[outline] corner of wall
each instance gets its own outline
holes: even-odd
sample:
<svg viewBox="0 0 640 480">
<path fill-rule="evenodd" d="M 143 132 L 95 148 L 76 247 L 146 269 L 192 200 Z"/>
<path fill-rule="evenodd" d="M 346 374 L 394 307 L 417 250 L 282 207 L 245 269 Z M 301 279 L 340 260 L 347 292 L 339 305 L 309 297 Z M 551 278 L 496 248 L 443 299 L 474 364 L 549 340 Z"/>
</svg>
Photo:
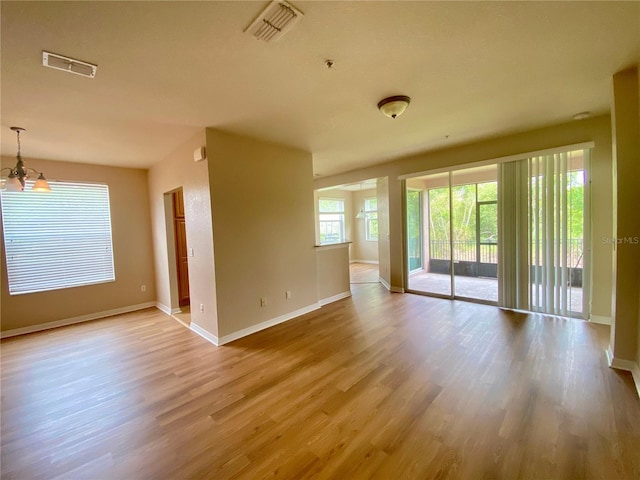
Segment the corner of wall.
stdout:
<svg viewBox="0 0 640 480">
<path fill-rule="evenodd" d="M 640 156 L 640 80 L 637 66 L 617 73 L 613 77 L 612 128 L 612 138 L 615 173 L 615 212 L 616 229 L 614 233 L 615 243 L 615 290 L 614 319 L 611 338 L 611 344 L 615 358 L 637 362 L 640 350 L 640 303 L 638 293 L 640 289 L 640 278 L 637 273 L 640 268 L 640 244 L 638 240 L 638 225 L 637 206 L 640 202 L 640 192 L 637 187 L 637 179 L 640 175 L 640 164 L 637 160 Z"/>
<path fill-rule="evenodd" d="M 218 323 L 217 336 L 221 344 L 233 336 L 257 328 L 317 303 L 318 295 L 314 240 L 313 170 L 311 153 L 298 149 L 214 129 L 207 127 L 206 136 L 209 167 L 210 209 L 212 216 Z"/>
<path fill-rule="evenodd" d="M 192 307 L 191 312 L 192 322 L 216 336 L 218 327 L 212 231 L 208 161 L 194 162 L 193 155 L 194 150 L 206 144 L 206 132 L 203 128 L 172 151 L 161 161 L 151 167 L 149 174 L 149 192 L 151 207 L 157 293 L 157 302 L 171 310 L 177 306 L 177 293 L 176 270 L 171 263 L 176 261 L 170 250 L 174 245 L 169 245 L 173 226 L 168 224 L 167 215 L 166 194 L 179 188 L 183 189 L 187 243 L 193 254 L 189 256 L 189 294 Z M 204 313 L 198 306 L 204 305 Z"/>
</svg>

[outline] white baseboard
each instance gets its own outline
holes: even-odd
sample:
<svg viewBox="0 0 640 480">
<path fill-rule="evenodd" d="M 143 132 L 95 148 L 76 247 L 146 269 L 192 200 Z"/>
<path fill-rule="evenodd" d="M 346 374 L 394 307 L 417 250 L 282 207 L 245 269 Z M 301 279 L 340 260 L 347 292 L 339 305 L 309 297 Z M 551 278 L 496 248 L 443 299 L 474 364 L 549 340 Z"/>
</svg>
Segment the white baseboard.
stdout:
<svg viewBox="0 0 640 480">
<path fill-rule="evenodd" d="M 156 302 L 155 306 L 161 311 L 166 314 L 169 315 L 171 315 L 171 309 L 167 306 L 159 302 Z"/>
<path fill-rule="evenodd" d="M 590 315 L 589 321 L 593 323 L 608 325 L 612 325 L 612 318 L 609 316 Z"/>
<path fill-rule="evenodd" d="M 260 323 L 224 336 L 218 339 L 219 345 L 223 345 L 230 342 L 287 321 L 320 308 L 320 303 L 315 303 L 269 320 Z"/>
<path fill-rule="evenodd" d="M 320 306 L 323 306 L 328 304 L 351 296 L 351 291 L 349 290 L 330 297 L 325 298 L 320 300 L 319 302 Z"/>
<path fill-rule="evenodd" d="M 177 313 L 181 313 L 182 310 L 179 308 L 175 308 L 171 309 L 171 308 L 159 302 L 155 303 L 156 308 L 157 308 L 168 315 L 173 315 Z"/>
<path fill-rule="evenodd" d="M 350 260 L 349 264 L 350 263 L 356 263 L 373 264 L 378 265 L 379 263 L 379 261 L 369 260 L 365 260 L 353 259 L 355 260 Z"/>
<path fill-rule="evenodd" d="M 201 327 L 196 324 L 192 321 L 189 327 L 191 330 L 205 339 L 216 346 L 221 345 L 217 337 Z"/>
<path fill-rule="evenodd" d="M 405 293 L 404 288 L 400 287 L 391 286 L 390 284 L 381 277 L 379 277 L 379 280 L 382 285 L 388 290 L 393 293 Z"/>
<path fill-rule="evenodd" d="M 611 350 L 611 346 L 608 346 L 605 351 L 609 367 L 616 369 L 627 371 L 631 372 L 638 395 L 640 398 L 640 369 L 637 363 L 633 361 L 616 358 Z"/>
<path fill-rule="evenodd" d="M 123 314 L 156 306 L 156 302 L 147 302 L 139 304 L 123 307 L 69 318 L 21 328 L 14 329 L 0 332 L 0 338 L 7 338 L 20 335 L 37 332 L 74 324 L 90 321 L 115 315 Z"/>
<path fill-rule="evenodd" d="M 610 344 L 605 350 L 606 358 L 607 358 L 607 362 L 610 367 L 612 367 L 613 360 L 614 358 L 611 348 Z"/>
</svg>

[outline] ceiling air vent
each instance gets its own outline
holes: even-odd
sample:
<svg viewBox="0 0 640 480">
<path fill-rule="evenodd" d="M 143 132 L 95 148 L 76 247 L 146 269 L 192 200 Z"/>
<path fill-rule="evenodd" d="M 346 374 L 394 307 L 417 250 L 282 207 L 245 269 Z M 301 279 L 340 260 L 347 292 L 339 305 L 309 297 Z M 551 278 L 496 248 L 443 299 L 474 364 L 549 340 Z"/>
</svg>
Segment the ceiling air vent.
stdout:
<svg viewBox="0 0 640 480">
<path fill-rule="evenodd" d="M 292 28 L 303 16 L 302 12 L 287 2 L 280 0 L 273 0 L 264 10 L 247 28 L 244 32 L 253 35 L 256 39 L 268 42 L 272 41 L 276 41 Z"/>
<path fill-rule="evenodd" d="M 49 52 L 43 51 L 42 54 L 42 65 L 48 67 L 83 76 L 91 78 L 95 77 L 97 69 L 97 65 L 92 64 L 79 60 L 64 56 Z"/>
</svg>

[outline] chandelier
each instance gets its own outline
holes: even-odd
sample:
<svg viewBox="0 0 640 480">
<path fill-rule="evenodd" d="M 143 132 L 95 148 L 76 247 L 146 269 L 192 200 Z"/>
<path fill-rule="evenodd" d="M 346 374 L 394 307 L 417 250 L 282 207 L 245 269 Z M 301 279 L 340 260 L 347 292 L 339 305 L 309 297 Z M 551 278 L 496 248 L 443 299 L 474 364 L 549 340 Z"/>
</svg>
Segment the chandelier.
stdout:
<svg viewBox="0 0 640 480">
<path fill-rule="evenodd" d="M 50 192 L 51 189 L 42 172 L 39 172 L 34 169 L 25 166 L 21 156 L 21 151 L 20 134 L 26 129 L 14 126 L 10 129 L 16 132 L 17 136 L 17 160 L 16 165 L 12 168 L 3 168 L 0 171 L 8 170 L 9 172 L 6 180 L 2 178 L 2 189 L 8 191 L 24 191 L 26 182 L 32 173 L 38 175 L 30 191 L 39 192 Z"/>
</svg>

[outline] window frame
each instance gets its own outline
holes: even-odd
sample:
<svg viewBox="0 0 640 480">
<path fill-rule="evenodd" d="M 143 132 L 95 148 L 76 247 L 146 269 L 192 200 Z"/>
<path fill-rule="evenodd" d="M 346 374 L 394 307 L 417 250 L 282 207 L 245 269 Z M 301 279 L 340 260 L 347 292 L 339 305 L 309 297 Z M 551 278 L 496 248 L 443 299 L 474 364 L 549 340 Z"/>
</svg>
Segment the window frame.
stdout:
<svg viewBox="0 0 640 480">
<path fill-rule="evenodd" d="M 375 238 L 371 236 L 371 224 L 373 220 L 378 224 L 377 207 L 377 197 L 366 197 L 364 200 L 365 226 L 365 241 L 377 242 L 379 238 L 379 234 Z M 376 209 L 368 209 L 368 200 L 375 200 L 376 204 Z"/>
<path fill-rule="evenodd" d="M 345 232 L 345 199 L 336 197 L 318 197 L 318 221 L 319 243 L 321 245 L 327 245 L 343 243 L 346 241 Z M 339 225 L 338 240 L 323 241 L 322 237 L 323 233 L 323 224 L 328 225 L 337 223 Z M 339 202 L 341 205 L 341 210 L 335 211 L 323 211 L 321 208 L 322 200 L 334 202 Z M 329 219 L 323 220 L 323 216 L 337 216 L 337 219 Z M 332 226 L 331 231 L 335 230 Z"/>
</svg>

